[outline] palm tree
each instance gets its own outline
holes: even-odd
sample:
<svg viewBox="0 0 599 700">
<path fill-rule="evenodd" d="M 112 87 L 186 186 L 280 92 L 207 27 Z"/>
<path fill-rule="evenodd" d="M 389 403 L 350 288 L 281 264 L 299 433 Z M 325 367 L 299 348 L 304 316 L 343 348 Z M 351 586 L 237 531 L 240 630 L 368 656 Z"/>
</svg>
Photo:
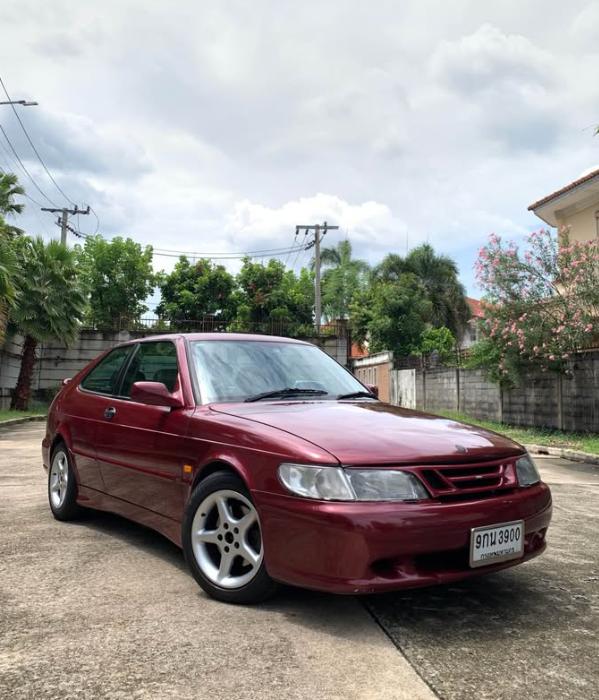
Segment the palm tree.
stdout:
<svg viewBox="0 0 599 700">
<path fill-rule="evenodd" d="M 4 220 L 4 216 L 14 216 L 22 213 L 25 205 L 15 202 L 15 197 L 26 194 L 24 188 L 19 185 L 17 176 L 10 173 L 0 173 L 0 229 L 9 235 L 23 234 L 22 230 L 16 227 L 8 225 Z"/>
<path fill-rule="evenodd" d="M 352 247 L 349 239 L 339 242 L 335 248 L 322 248 L 321 253 L 321 263 L 324 269 L 322 277 L 322 297 L 324 314 L 329 319 L 343 319 L 349 317 L 349 305 L 356 292 L 364 286 L 369 268 L 368 264 L 362 260 L 352 258 Z"/>
<path fill-rule="evenodd" d="M 15 253 L 13 242 L 9 236 L 2 228 L 2 223 L 0 219 L 0 348 L 4 342 L 9 310 L 14 303 L 16 295 L 15 283 L 17 272 L 17 259 Z"/>
<path fill-rule="evenodd" d="M 470 317 L 470 310 L 466 300 L 464 286 L 459 282 L 457 265 L 450 257 L 443 255 L 437 255 L 430 244 L 424 244 L 412 250 L 406 257 L 404 262 L 408 271 L 416 275 L 422 282 L 432 306 L 432 325 L 436 327 L 444 326 L 450 329 L 455 337 L 459 337 L 463 332 Z"/>
<path fill-rule="evenodd" d="M 23 238 L 17 241 L 17 252 L 20 268 L 20 273 L 17 283 L 19 298 L 11 317 L 17 328 L 24 336 L 21 366 L 11 405 L 15 410 L 27 410 L 31 392 L 31 383 L 37 345 L 41 342 L 53 338 L 68 342 L 74 339 L 85 310 L 85 296 L 80 288 L 75 253 L 55 240 L 46 244 L 41 237 L 33 239 Z"/>
<path fill-rule="evenodd" d="M 15 253 L 11 238 L 18 234 L 22 233 L 21 229 L 10 225 L 4 220 L 4 215 L 13 216 L 22 212 L 23 205 L 15 202 L 15 197 L 25 193 L 23 188 L 19 185 L 16 175 L 7 173 L 0 173 L 0 346 L 4 343 L 9 310 L 15 299 L 16 291 L 14 282 L 17 270 Z"/>
<path fill-rule="evenodd" d="M 458 338 L 463 332 L 470 317 L 470 310 L 466 301 L 464 286 L 459 282 L 457 266 L 452 259 L 444 255 L 437 255 L 430 244 L 424 244 L 412 250 L 405 258 L 395 254 L 390 254 L 373 270 L 372 279 L 396 283 L 405 273 L 415 275 L 423 285 L 427 297 L 431 304 L 431 316 L 429 320 L 434 327 L 447 327 Z"/>
</svg>

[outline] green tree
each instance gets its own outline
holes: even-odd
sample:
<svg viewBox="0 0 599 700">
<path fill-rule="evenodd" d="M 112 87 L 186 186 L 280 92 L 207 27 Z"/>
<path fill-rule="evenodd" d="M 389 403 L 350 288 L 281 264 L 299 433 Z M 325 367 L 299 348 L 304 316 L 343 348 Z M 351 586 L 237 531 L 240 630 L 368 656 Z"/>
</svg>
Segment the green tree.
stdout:
<svg viewBox="0 0 599 700">
<path fill-rule="evenodd" d="M 414 249 L 404 258 L 395 254 L 388 255 L 373 272 L 374 280 L 397 281 L 406 273 L 415 275 L 420 281 L 430 305 L 430 323 L 435 327 L 447 327 L 457 337 L 462 334 L 470 317 L 470 310 L 466 300 L 464 286 L 459 282 L 457 266 L 449 256 L 437 255 L 431 245 L 425 244 Z"/>
<path fill-rule="evenodd" d="M 442 363 L 446 363 L 455 357 L 455 353 L 456 339 L 448 328 L 443 326 L 438 328 L 432 327 L 427 328 L 422 332 L 418 349 L 421 355 L 429 355 L 433 353 L 437 354 Z"/>
<path fill-rule="evenodd" d="M 272 259 L 265 265 L 253 262 L 246 257 L 236 280 L 239 286 L 239 304 L 237 316 L 237 323 L 240 327 L 249 329 L 260 323 L 272 325 L 276 323 L 281 326 L 281 330 L 292 335 L 306 332 L 313 323 L 313 311 L 314 295 L 312 274 L 303 269 L 298 277 L 292 270 L 286 270 L 283 264 L 279 261 Z"/>
<path fill-rule="evenodd" d="M 335 248 L 323 248 L 321 252 L 321 260 L 324 270 L 321 283 L 322 295 L 322 306 L 325 317 L 329 320 L 348 318 L 351 300 L 359 290 L 366 285 L 369 266 L 365 261 L 352 258 L 352 247 L 349 240 L 340 241 Z"/>
<path fill-rule="evenodd" d="M 18 302 L 11 313 L 11 318 L 24 338 L 20 370 L 11 405 L 16 410 L 27 410 L 31 393 L 31 383 L 37 345 L 41 342 L 55 338 L 67 343 L 74 338 L 85 309 L 85 299 L 78 276 L 75 252 L 56 241 L 44 242 L 42 238 L 22 237 L 16 247 L 19 270 L 17 282 Z"/>
<path fill-rule="evenodd" d="M 83 247 L 77 247 L 82 280 L 88 299 L 87 321 L 95 327 L 113 328 L 115 324 L 124 325 L 135 321 L 149 308 L 143 303 L 152 293 L 157 280 L 152 267 L 153 250 L 151 246 L 144 247 L 128 238 L 116 237 L 111 240 L 106 240 L 99 235 L 87 238 Z"/>
<path fill-rule="evenodd" d="M 368 339 L 371 352 L 390 350 L 399 356 L 412 354 L 419 351 L 421 339 L 431 312 L 431 302 L 427 299 L 423 285 L 417 277 L 410 273 L 404 273 L 395 281 L 378 280 L 366 290 L 358 293 L 350 305 L 352 324 L 356 340 L 361 343 Z"/>
<path fill-rule="evenodd" d="M 157 315 L 171 321 L 189 321 L 200 320 L 208 316 L 215 317 L 226 322 L 231 320 L 235 314 L 237 302 L 235 295 L 235 279 L 223 265 L 215 264 L 207 259 L 201 259 L 192 264 L 187 257 L 182 256 L 170 274 L 161 273 L 159 281 L 162 299 L 156 310 Z"/>
</svg>

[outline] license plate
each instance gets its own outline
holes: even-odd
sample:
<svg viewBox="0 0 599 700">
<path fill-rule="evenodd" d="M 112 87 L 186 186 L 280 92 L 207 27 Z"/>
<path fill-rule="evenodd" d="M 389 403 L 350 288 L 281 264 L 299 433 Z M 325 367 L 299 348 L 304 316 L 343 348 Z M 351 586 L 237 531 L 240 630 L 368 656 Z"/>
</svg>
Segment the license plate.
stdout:
<svg viewBox="0 0 599 700">
<path fill-rule="evenodd" d="M 524 521 L 516 521 L 471 529 L 470 562 L 470 567 L 480 567 L 522 557 L 524 552 Z"/>
</svg>

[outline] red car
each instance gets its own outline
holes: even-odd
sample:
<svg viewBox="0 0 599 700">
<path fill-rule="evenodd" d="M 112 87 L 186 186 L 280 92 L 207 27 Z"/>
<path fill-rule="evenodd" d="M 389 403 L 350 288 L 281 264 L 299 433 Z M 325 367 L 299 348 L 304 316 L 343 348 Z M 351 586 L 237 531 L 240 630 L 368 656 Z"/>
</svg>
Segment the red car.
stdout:
<svg viewBox="0 0 599 700">
<path fill-rule="evenodd" d="M 83 507 L 112 511 L 158 531 L 182 548 L 193 575 L 204 591 L 221 600 L 240 603 L 256 602 L 272 595 L 278 582 L 338 593 L 367 593 L 451 582 L 518 564 L 543 552 L 551 513 L 551 493 L 523 448 L 498 434 L 381 402 L 350 373 L 314 345 L 284 338 L 227 334 L 190 334 L 154 337 L 119 345 L 96 359 L 65 385 L 51 406 L 43 447 L 50 506 L 57 520 L 74 519 Z"/>
</svg>

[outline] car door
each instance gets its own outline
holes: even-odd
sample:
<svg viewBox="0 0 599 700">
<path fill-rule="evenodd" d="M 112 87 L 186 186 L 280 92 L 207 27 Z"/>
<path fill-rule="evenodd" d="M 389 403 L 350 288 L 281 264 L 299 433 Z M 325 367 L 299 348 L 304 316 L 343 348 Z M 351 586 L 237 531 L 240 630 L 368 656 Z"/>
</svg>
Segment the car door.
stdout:
<svg viewBox="0 0 599 700">
<path fill-rule="evenodd" d="M 181 517 L 184 501 L 182 470 L 185 459 L 185 435 L 189 424 L 190 410 L 142 404 L 131 400 L 131 386 L 138 381 L 154 381 L 163 383 L 171 393 L 182 395 L 177 345 L 172 341 L 141 341 L 136 347 L 123 374 L 117 397 L 112 398 L 106 408 L 106 416 L 100 429 L 97 442 L 97 454 L 107 493 L 113 496 L 177 520 Z"/>
<path fill-rule="evenodd" d="M 69 392 L 65 406 L 71 441 L 71 450 L 74 457 L 80 483 L 84 486 L 101 491 L 105 490 L 97 459 L 96 444 L 98 429 L 104 419 L 107 397 L 115 393 L 120 381 L 121 374 L 133 349 L 133 346 L 120 346 L 107 353 L 85 376 L 74 390 Z"/>
</svg>

